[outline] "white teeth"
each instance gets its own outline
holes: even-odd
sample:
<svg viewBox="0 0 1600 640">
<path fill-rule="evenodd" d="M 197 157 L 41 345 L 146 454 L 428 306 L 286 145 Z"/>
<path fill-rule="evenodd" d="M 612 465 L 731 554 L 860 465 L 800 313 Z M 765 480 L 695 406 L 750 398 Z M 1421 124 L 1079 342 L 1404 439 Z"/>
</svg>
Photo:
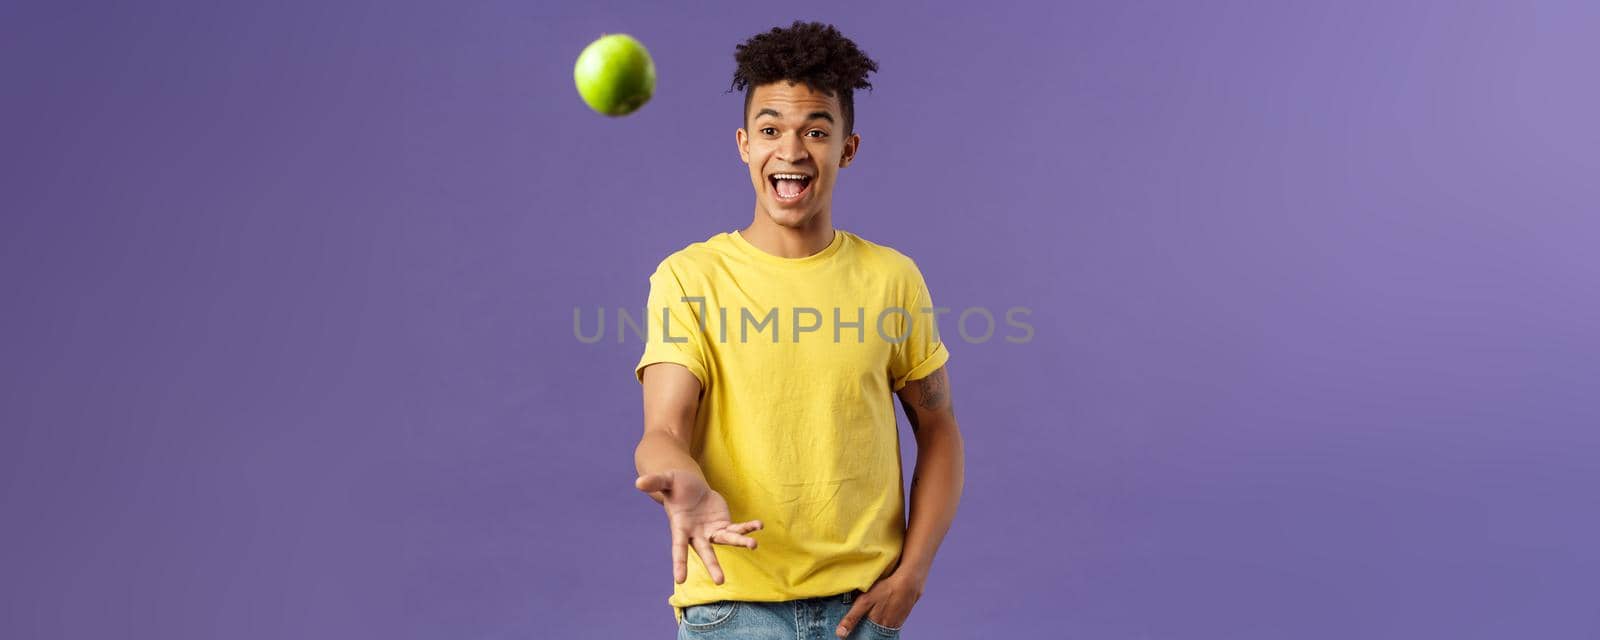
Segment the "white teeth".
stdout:
<svg viewBox="0 0 1600 640">
<path fill-rule="evenodd" d="M 806 179 L 808 177 L 801 174 L 773 174 L 773 178 L 777 179 L 800 180 Z"/>
</svg>

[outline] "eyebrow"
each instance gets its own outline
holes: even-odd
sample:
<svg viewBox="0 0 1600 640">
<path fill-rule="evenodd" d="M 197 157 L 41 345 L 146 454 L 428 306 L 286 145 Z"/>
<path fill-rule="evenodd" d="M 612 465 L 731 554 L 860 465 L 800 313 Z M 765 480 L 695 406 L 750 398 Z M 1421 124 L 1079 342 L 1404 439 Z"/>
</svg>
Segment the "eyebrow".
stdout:
<svg viewBox="0 0 1600 640">
<path fill-rule="evenodd" d="M 833 117 L 828 111 L 814 111 L 808 115 L 807 121 L 817 119 L 827 120 L 830 124 L 836 123 Z M 781 118 L 782 114 L 770 108 L 762 108 L 758 113 L 756 117 L 758 119 L 763 116 L 771 116 Z"/>
</svg>

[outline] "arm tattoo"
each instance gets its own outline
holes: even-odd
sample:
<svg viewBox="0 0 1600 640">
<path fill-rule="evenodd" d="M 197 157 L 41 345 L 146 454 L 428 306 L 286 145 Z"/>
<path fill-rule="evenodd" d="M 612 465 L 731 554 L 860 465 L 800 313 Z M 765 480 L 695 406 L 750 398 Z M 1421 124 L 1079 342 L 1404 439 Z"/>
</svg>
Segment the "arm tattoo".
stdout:
<svg viewBox="0 0 1600 640">
<path fill-rule="evenodd" d="M 942 367 L 931 374 L 915 382 L 919 387 L 921 398 L 919 403 L 922 409 L 933 411 L 939 409 L 945 405 L 949 399 L 947 375 Z"/>
<path fill-rule="evenodd" d="M 900 400 L 913 433 L 919 432 L 920 428 L 918 411 L 937 411 L 944 408 L 954 415 L 953 406 L 948 387 L 948 381 L 946 371 L 942 367 L 931 374 L 911 383 L 918 389 L 919 399 L 915 407 L 903 395 Z"/>
</svg>

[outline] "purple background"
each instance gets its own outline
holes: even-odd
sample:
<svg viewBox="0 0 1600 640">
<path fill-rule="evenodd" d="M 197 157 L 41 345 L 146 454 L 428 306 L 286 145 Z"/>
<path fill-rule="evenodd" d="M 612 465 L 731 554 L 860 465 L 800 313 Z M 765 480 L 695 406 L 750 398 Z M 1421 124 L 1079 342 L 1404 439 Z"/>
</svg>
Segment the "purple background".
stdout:
<svg viewBox="0 0 1600 640">
<path fill-rule="evenodd" d="M 862 151 L 835 193 L 835 223 L 916 257 L 941 306 L 1034 309 L 1030 344 L 951 342 L 951 371 L 968 450 L 967 493 L 905 638 L 1592 638 L 1599 635 L 1600 311 L 1598 8 L 1594 3 L 1094 3 L 928 7 L 814 3 L 797 12 L 760 4 L 598 3 L 567 9 L 520 2 L 0 3 L 3 430 L 0 434 L 0 636 L 11 638 L 668 638 L 672 632 L 668 539 L 660 509 L 633 489 L 632 449 L 641 430 L 635 342 L 583 345 L 572 335 L 573 308 L 643 307 L 649 270 L 671 250 L 750 222 L 753 195 L 733 144 L 741 98 L 726 91 L 737 41 L 795 17 L 833 21 L 882 64 L 875 90 L 858 99 Z M 661 78 L 656 98 L 634 117 L 610 120 L 586 111 L 572 87 L 572 61 L 601 32 L 630 32 L 651 47 Z"/>
</svg>

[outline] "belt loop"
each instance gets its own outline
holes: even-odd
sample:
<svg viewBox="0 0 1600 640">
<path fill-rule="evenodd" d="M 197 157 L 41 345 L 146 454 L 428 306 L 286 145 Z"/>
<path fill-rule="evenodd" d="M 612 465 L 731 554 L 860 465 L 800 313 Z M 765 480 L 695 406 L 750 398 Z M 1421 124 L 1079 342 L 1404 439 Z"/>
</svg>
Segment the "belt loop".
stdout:
<svg viewBox="0 0 1600 640">
<path fill-rule="evenodd" d="M 858 590 L 852 590 L 843 594 L 842 602 L 845 604 L 851 604 L 854 600 Z"/>
</svg>

